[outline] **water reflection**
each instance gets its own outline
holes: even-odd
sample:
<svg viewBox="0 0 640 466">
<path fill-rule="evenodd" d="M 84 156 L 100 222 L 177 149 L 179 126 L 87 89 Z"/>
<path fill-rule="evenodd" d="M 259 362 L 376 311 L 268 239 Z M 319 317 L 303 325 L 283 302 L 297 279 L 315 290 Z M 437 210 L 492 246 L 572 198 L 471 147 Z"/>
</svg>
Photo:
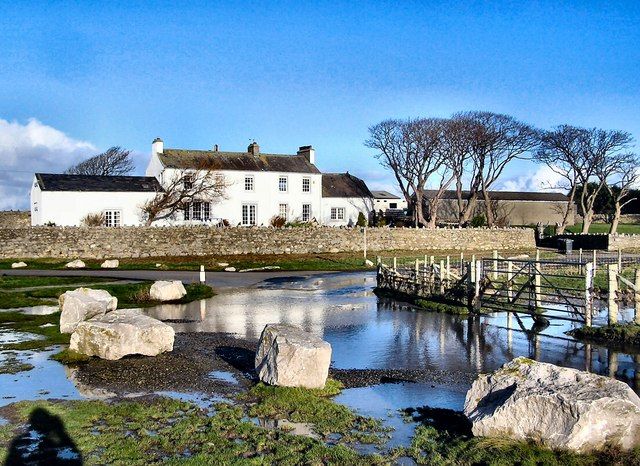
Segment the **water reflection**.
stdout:
<svg viewBox="0 0 640 466">
<path fill-rule="evenodd" d="M 256 288 L 221 294 L 210 299 L 186 305 L 163 305 L 146 311 L 152 316 L 168 321 L 179 332 L 201 331 L 230 333 L 245 338 L 257 339 L 266 324 L 277 322 L 295 324 L 321 336 L 333 345 L 333 366 L 337 368 L 417 368 L 476 373 L 492 371 L 516 356 L 526 356 L 537 360 L 613 376 L 626 381 L 640 392 L 640 381 L 635 369 L 640 365 L 639 354 L 632 352 L 617 352 L 601 346 L 582 344 L 564 333 L 580 324 L 552 319 L 559 310 L 546 312 L 551 324 L 540 327 L 528 316 L 499 313 L 471 317 L 425 312 L 396 301 L 377 298 L 372 292 L 375 282 L 375 273 L 358 273 L 353 274 L 328 274 L 301 280 L 270 282 Z M 606 313 L 602 309 L 593 321 L 597 323 L 606 321 Z M 620 314 L 626 319 L 631 314 L 627 311 Z"/>
</svg>

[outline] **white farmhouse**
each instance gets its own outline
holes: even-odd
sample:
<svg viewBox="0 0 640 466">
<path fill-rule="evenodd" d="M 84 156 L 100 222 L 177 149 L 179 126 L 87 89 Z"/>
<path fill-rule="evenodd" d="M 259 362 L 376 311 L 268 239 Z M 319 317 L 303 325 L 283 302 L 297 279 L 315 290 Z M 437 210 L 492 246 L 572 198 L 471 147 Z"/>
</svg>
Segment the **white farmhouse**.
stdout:
<svg viewBox="0 0 640 466">
<path fill-rule="evenodd" d="M 373 209 L 373 202 L 372 195 L 364 181 L 348 173 L 322 174 L 322 223 L 331 226 L 354 226 L 358 219 L 359 214 L 362 213 L 367 221 L 370 220 Z"/>
<path fill-rule="evenodd" d="M 104 216 L 105 226 L 133 226 L 142 224 L 140 207 L 162 189 L 157 179 L 153 177 L 129 176 L 96 176 L 36 173 L 31 189 L 31 225 L 54 224 L 58 226 L 77 226 L 82 224 L 82 220 L 89 214 L 100 214 Z"/>
<path fill-rule="evenodd" d="M 188 175 L 206 169 L 223 176 L 226 185 L 224 198 L 214 199 L 195 199 L 170 218 L 157 221 L 153 225 L 169 225 L 198 224 L 242 226 L 268 226 L 275 216 L 283 217 L 288 222 L 313 222 L 334 226 L 355 225 L 360 211 L 369 219 L 373 208 L 372 195 L 363 181 L 349 174 L 322 174 L 315 165 L 315 151 L 312 146 L 303 146 L 294 154 L 279 154 L 261 153 L 257 143 L 251 143 L 245 152 L 220 151 L 216 145 L 212 150 L 165 149 L 163 141 L 157 137 L 152 144 L 152 153 L 144 177 L 132 176 L 101 176 L 36 174 L 31 192 L 32 225 L 43 225 L 51 223 L 61 226 L 81 225 L 88 214 L 103 214 L 106 226 L 144 225 L 142 206 L 174 181 L 188 179 Z"/>
<path fill-rule="evenodd" d="M 377 212 L 381 211 L 384 213 L 388 210 L 407 209 L 407 202 L 403 199 L 398 196 L 388 192 L 389 191 L 377 191 L 373 190 L 375 191 L 371 191 L 373 199 L 375 211 Z"/>
</svg>

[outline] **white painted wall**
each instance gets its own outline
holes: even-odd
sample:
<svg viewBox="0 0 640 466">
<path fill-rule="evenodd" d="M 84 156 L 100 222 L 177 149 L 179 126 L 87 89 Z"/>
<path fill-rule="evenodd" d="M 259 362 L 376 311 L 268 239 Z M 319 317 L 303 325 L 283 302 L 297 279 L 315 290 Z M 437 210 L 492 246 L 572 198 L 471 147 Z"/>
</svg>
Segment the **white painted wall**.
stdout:
<svg viewBox="0 0 640 466">
<path fill-rule="evenodd" d="M 328 198 L 326 197 L 322 199 L 322 216 L 321 223 L 328 226 L 352 226 L 356 225 L 359 213 L 362 212 L 369 221 L 372 208 L 372 204 L 371 199 L 355 198 Z M 345 208 L 345 218 L 342 220 L 338 219 L 334 220 L 331 219 L 331 208 Z"/>
<path fill-rule="evenodd" d="M 107 210 L 120 210 L 121 226 L 134 226 L 142 224 L 140 206 L 153 197 L 155 193 L 145 192 L 85 192 L 63 191 L 41 191 L 39 187 L 32 189 L 31 199 L 32 225 L 44 225 L 50 222 L 54 223 L 58 226 L 77 226 L 81 225 L 82 218 L 88 214 L 101 213 Z"/>
<path fill-rule="evenodd" d="M 374 199 L 374 207 L 376 212 L 380 210 L 385 211 L 392 208 L 403 209 L 407 209 L 407 204 L 406 200 L 400 199 Z M 390 204 L 396 204 L 398 207 L 391 207 Z"/>
</svg>

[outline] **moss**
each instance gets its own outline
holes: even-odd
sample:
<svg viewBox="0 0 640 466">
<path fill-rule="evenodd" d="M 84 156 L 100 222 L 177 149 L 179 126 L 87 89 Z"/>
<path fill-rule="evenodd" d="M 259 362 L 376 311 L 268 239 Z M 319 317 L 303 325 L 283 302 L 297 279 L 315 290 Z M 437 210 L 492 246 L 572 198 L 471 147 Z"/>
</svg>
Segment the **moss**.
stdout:
<svg viewBox="0 0 640 466">
<path fill-rule="evenodd" d="M 598 327 L 587 327 L 585 326 L 566 332 L 570 335 L 578 339 L 615 345 L 640 347 L 640 325 L 635 323 L 628 323 L 624 324 L 616 324 Z"/>
<path fill-rule="evenodd" d="M 98 401 L 22 402 L 9 406 L 10 416 L 13 422 L 0 430 L 0 448 L 8 448 L 10 439 L 25 431 L 23 425 L 36 409 L 45 410 L 46 414 L 60 420 L 69 437 L 75 444 L 85 464 L 124 464 L 129 465 L 166 464 L 312 464 L 382 464 L 387 462 L 378 455 L 364 456 L 345 446 L 328 446 L 317 440 L 259 427 L 243 419 L 245 413 L 241 407 L 219 402 L 215 407 L 215 413 L 210 416 L 192 404 L 164 398 L 158 398 L 147 401 L 126 401 L 110 403 Z"/>
<path fill-rule="evenodd" d="M 44 338 L 33 340 L 28 340 L 16 343 L 9 343 L 0 345 L 0 350 L 31 350 L 42 349 L 55 344 L 68 344 L 70 335 L 59 333 L 59 324 L 60 312 L 46 315 L 33 315 L 25 314 L 21 312 L 6 311 L 0 313 L 0 329 L 7 329 L 39 335 Z"/>
<path fill-rule="evenodd" d="M 34 366 L 28 363 L 23 362 L 16 357 L 15 353 L 5 353 L 4 359 L 0 360 L 0 374 L 16 374 L 16 373 L 28 371 L 34 368 Z"/>
<path fill-rule="evenodd" d="M 51 356 L 51 359 L 67 365 L 77 365 L 89 361 L 91 357 L 77 352 L 69 349 L 65 349 Z"/>
<path fill-rule="evenodd" d="M 451 304 L 435 301 L 433 300 L 419 299 L 415 301 L 416 305 L 422 309 L 433 312 L 441 312 L 453 314 L 464 315 L 470 314 L 469 313 L 468 307 L 457 304 Z"/>
</svg>

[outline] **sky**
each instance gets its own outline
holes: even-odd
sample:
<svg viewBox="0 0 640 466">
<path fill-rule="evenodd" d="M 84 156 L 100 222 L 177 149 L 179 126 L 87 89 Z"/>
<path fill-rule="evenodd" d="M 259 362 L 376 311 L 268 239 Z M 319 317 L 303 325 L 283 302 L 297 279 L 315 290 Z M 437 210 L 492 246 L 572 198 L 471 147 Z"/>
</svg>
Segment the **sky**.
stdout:
<svg viewBox="0 0 640 466">
<path fill-rule="evenodd" d="M 0 2 L 0 209 L 29 207 L 28 190 L 34 172 L 60 172 L 81 159 L 117 144 L 134 152 L 139 174 L 144 172 L 153 139 L 160 136 L 168 148 L 210 149 L 216 143 L 222 150 L 242 151 L 254 138 L 265 152 L 294 153 L 300 145 L 314 145 L 317 165 L 324 172 L 350 172 L 366 180 L 370 188 L 397 191 L 390 173 L 381 168 L 372 151 L 363 145 L 369 126 L 387 118 L 444 117 L 461 110 L 485 110 L 510 114 L 542 129 L 562 124 L 625 130 L 640 138 L 640 1 L 492 1 L 416 2 L 303 2 L 140 2 L 40 1 Z M 550 181 L 550 170 L 521 160 L 509 168 L 497 188 L 538 190 Z"/>
</svg>

